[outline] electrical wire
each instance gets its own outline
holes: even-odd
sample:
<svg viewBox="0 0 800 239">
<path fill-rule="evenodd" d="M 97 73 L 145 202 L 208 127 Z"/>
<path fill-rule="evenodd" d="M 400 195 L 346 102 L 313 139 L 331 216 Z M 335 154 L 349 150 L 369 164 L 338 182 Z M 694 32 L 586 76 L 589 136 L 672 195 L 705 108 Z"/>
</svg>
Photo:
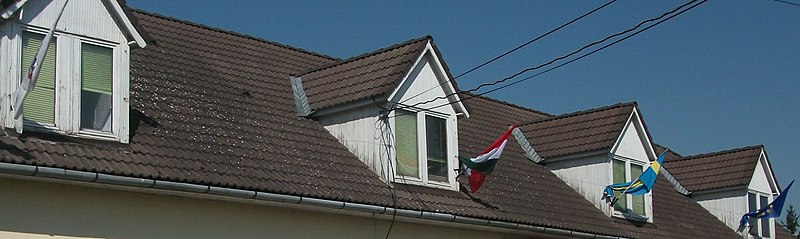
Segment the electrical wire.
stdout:
<svg viewBox="0 0 800 239">
<path fill-rule="evenodd" d="M 772 0 L 776 2 L 792 5 L 795 6 L 800 7 L 800 4 L 786 1 L 782 0 Z"/>
<path fill-rule="evenodd" d="M 601 40 L 595 41 L 565 55 L 553 59 L 548 62 L 538 65 L 538 66 L 526 68 L 512 75 L 490 83 L 483 83 L 472 89 L 450 93 L 443 96 L 439 96 L 427 101 L 423 101 L 410 105 L 398 108 L 398 109 L 411 108 L 416 106 L 433 102 L 437 100 L 444 99 L 463 92 L 473 92 L 487 86 L 493 86 L 504 82 L 530 71 L 539 69 L 552 64 L 557 61 L 565 59 L 579 53 L 584 50 L 591 47 L 602 43 L 612 38 L 628 33 L 637 29 L 647 23 L 658 20 L 670 14 L 675 12 L 688 5 L 697 1 L 698 0 L 694 0 L 669 11 L 664 13 L 658 17 L 648 19 L 639 23 L 633 27 L 617 33 L 607 36 Z"/>
<path fill-rule="evenodd" d="M 587 53 L 551 68 L 533 75 L 524 78 L 511 83 L 488 91 L 466 97 L 456 101 L 447 103 L 424 109 L 426 111 L 465 101 L 466 100 L 477 97 L 500 90 L 544 74 L 591 55 L 632 37 L 638 34 L 658 25 L 700 5 L 703 4 L 709 0 L 703 0 L 696 4 L 691 6 L 690 5 L 697 2 L 699 0 L 693 0 L 661 15 L 661 16 L 643 21 L 643 23 L 658 20 L 659 21 L 633 33 Z M 544 66 L 551 64 L 557 60 L 554 59 L 547 63 L 534 67 L 525 69 L 511 76 L 495 82 L 482 84 L 483 85 L 495 85 L 516 77 L 532 68 L 538 69 Z M 457 92 L 441 97 L 437 97 L 433 100 L 420 103 L 430 103 L 438 99 L 445 99 L 450 96 L 460 93 L 466 93 L 477 90 L 480 86 L 475 89 Z M 412 105 L 400 107 L 393 107 L 396 109 L 403 109 L 419 105 L 419 103 Z M 639 23 L 633 30 L 637 28 L 643 24 Z M 566 55 L 574 55 L 575 53 L 581 51 L 577 51 Z M 666 18 L 663 17 L 670 14 L 674 14 Z M 623 31 L 624 32 L 630 32 L 630 29 Z M 558 59 L 562 59 L 566 57 L 559 57 Z M 689 6 L 687 9 L 682 9 L 687 6 Z M 618 36 L 620 33 L 612 35 Z M 399 116 L 396 113 L 394 117 Z M 580 49 L 584 49 L 587 47 L 583 47 Z"/>
<path fill-rule="evenodd" d="M 481 64 L 474 67 L 469 70 L 458 75 L 442 83 L 437 86 L 431 88 L 414 95 L 403 101 L 398 103 L 403 103 L 407 101 L 417 97 L 425 93 L 442 86 L 463 76 L 468 74 L 501 58 L 529 45 L 573 23 L 604 8 L 609 5 L 617 1 L 618 0 L 612 0 L 596 8 L 553 29 L 525 43 L 495 57 Z"/>
</svg>

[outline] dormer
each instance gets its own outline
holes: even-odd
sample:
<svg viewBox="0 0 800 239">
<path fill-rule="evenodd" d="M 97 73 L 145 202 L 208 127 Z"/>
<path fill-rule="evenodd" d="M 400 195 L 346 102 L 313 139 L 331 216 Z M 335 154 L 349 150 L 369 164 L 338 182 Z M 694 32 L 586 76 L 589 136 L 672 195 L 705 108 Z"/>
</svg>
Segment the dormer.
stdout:
<svg viewBox="0 0 800 239">
<path fill-rule="evenodd" d="M 0 24 L 0 68 L 3 72 L 0 76 L 0 92 L 3 98 L 0 110 L 0 123 L 9 128 L 14 127 L 13 114 L 10 104 L 21 80 L 26 74 L 46 34 L 55 22 L 63 7 L 63 13 L 58 21 L 36 85 L 29 93 L 24 102 L 24 130 L 128 143 L 129 83 L 129 54 L 131 47 L 145 47 L 146 43 L 125 14 L 121 5 L 115 0 L 21 0 L 9 4 L 3 12 L 3 20 Z"/>
<path fill-rule="evenodd" d="M 339 62 L 333 65 L 314 70 L 292 77 L 291 81 L 295 95 L 298 115 L 315 119 L 382 178 L 388 182 L 419 185 L 452 190 L 458 190 L 456 179 L 458 140 L 457 118 L 470 116 L 457 94 L 458 90 L 440 54 L 431 37 L 426 36 Z"/>
<path fill-rule="evenodd" d="M 652 192 L 640 196 L 623 195 L 613 207 L 601 196 L 606 185 L 630 181 L 637 178 L 657 157 L 636 103 L 626 103 L 562 115 L 547 119 L 521 125 L 515 135 L 525 151 L 528 158 L 547 167 L 578 192 L 609 216 L 624 218 L 630 220 L 652 222 Z"/>
<path fill-rule="evenodd" d="M 739 230 L 744 238 L 775 238 L 775 219 L 760 219 L 749 222 L 751 227 L 740 230 L 739 221 L 746 212 L 759 209 L 769 204 L 780 191 L 765 150 L 763 146 L 759 145 L 689 156 L 666 161 L 665 165 L 681 185 L 690 191 L 690 196 L 732 229 Z"/>
</svg>

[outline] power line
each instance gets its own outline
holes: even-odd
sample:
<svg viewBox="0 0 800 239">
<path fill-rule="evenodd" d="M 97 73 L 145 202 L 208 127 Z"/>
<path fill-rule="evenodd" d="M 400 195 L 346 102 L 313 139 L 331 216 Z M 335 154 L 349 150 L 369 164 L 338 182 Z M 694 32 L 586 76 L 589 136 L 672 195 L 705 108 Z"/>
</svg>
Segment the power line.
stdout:
<svg viewBox="0 0 800 239">
<path fill-rule="evenodd" d="M 409 100 L 419 96 L 429 91 L 437 88 L 457 79 L 462 76 L 466 75 L 503 57 L 512 53 L 557 31 L 583 18 L 596 12 L 617 1 L 618 0 L 612 0 L 592 10 L 553 29 L 525 43 L 495 57 L 479 65 L 474 67 L 469 70 L 458 75 L 442 83 L 437 86 L 431 88 L 412 96 L 405 100 L 398 103 L 402 103 Z"/>
<path fill-rule="evenodd" d="M 777 2 L 791 5 L 800 7 L 800 4 L 786 1 L 782 0 L 773 0 L 773 1 Z"/>
<path fill-rule="evenodd" d="M 587 16 L 592 14 L 597 11 L 617 1 L 618 0 L 612 0 L 582 15 L 547 32 L 521 45 L 493 58 L 492 59 L 472 68 L 469 70 L 458 75 L 453 78 L 453 80 L 457 79 L 489 64 L 495 61 L 524 47 L 549 35 L 554 32 L 559 30 Z"/>
<path fill-rule="evenodd" d="M 659 21 L 633 33 L 594 50 L 584 54 L 578 57 L 538 73 L 513 82 L 509 84 L 484 92 L 466 97 L 454 102 L 450 102 L 425 109 L 427 111 L 460 102 L 496 91 L 522 82 L 549 72 L 584 58 L 607 48 L 632 37 L 640 33 L 658 25 L 700 5 L 703 4 L 709 0 L 704 0 L 683 10 L 683 8 L 696 2 L 699 0 L 693 0 L 661 15 L 656 18 L 652 18 L 642 22 L 635 27 L 622 32 L 629 32 L 639 27 L 644 23 L 658 20 Z M 531 70 L 540 68 L 553 63 L 560 58 L 562 59 L 566 57 L 559 57 L 547 63 L 534 67 L 525 69 L 511 76 L 495 82 L 483 84 L 482 85 L 494 85 L 516 77 L 523 73 Z M 441 97 L 435 97 L 438 99 L 445 99 L 448 97 L 458 93 L 465 93 L 477 90 L 480 86 L 472 90 L 457 92 Z M 570 56 L 588 47 L 584 46 L 579 50 L 566 55 L 566 56 Z M 410 106 L 400 107 L 395 109 L 402 109 L 419 105 L 419 103 Z M 436 99 L 430 101 L 422 102 L 420 103 L 429 103 L 435 101 Z M 611 36 L 617 36 L 622 34 L 618 33 Z M 666 18 L 663 17 L 672 14 L 674 14 Z M 598 43 L 597 42 L 587 45 L 588 46 Z M 603 41 L 607 40 L 610 37 L 606 37 Z M 398 116 L 396 113 L 394 117 Z"/>
</svg>

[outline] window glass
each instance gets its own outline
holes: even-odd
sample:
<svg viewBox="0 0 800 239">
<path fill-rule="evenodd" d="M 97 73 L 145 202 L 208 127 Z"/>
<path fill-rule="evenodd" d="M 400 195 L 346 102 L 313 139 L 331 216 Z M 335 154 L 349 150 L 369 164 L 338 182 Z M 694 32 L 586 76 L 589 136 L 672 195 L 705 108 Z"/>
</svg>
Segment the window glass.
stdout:
<svg viewBox="0 0 800 239">
<path fill-rule="evenodd" d="M 443 182 L 448 182 L 447 152 L 446 129 L 446 121 L 443 119 L 426 115 L 426 137 L 427 159 L 427 163 L 428 179 Z"/>
<path fill-rule="evenodd" d="M 81 47 L 81 119 L 80 124 L 82 129 L 88 129 L 104 131 L 111 131 L 112 115 L 112 90 L 113 52 L 111 48 L 102 47 L 83 43 Z"/>
<path fill-rule="evenodd" d="M 632 208 L 633 212 L 639 215 L 645 215 L 645 203 L 644 196 L 646 195 L 632 195 Z M 631 164 L 631 181 L 636 179 L 642 174 L 643 170 L 642 166 L 633 164 Z"/>
<path fill-rule="evenodd" d="M 56 41 L 54 36 L 47 49 L 46 55 L 42 63 L 42 69 L 40 70 L 36 85 L 29 92 L 23 104 L 24 116 L 25 119 L 42 123 L 46 123 L 53 124 L 55 116 L 55 77 Z M 22 37 L 21 78 L 19 79 L 27 78 L 32 64 L 41 45 L 44 35 L 27 32 L 23 32 Z"/>
<path fill-rule="evenodd" d="M 626 162 L 618 160 L 613 160 L 612 172 L 613 170 L 613 182 L 614 184 L 626 182 Z M 625 212 L 627 207 L 627 196 L 619 196 L 622 192 L 616 192 L 615 190 L 614 197 L 619 197 L 619 199 L 614 206 L 615 210 Z"/>
<path fill-rule="evenodd" d="M 762 237 L 770 237 L 770 231 L 769 222 L 770 222 L 769 218 L 762 218 L 760 220 Z M 759 209 L 767 207 L 769 203 L 768 199 L 766 196 L 760 195 L 760 205 Z"/>
<path fill-rule="evenodd" d="M 397 110 L 395 119 L 396 155 L 397 175 L 408 176 L 419 178 L 418 146 L 417 131 L 417 118 L 416 113 L 402 110 Z"/>
<path fill-rule="evenodd" d="M 750 212 L 758 210 L 757 195 L 753 193 L 748 193 L 748 208 Z M 759 225 L 755 222 L 757 222 L 757 219 L 752 218 L 748 218 L 749 222 L 749 225 L 754 229 L 750 230 L 757 233 L 758 231 Z"/>
</svg>

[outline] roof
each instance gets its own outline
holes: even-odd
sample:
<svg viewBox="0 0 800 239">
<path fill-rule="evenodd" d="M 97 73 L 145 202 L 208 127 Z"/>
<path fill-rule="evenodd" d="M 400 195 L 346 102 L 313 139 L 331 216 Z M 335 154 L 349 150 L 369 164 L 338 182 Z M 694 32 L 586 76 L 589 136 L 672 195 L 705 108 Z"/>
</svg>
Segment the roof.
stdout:
<svg viewBox="0 0 800 239">
<path fill-rule="evenodd" d="M 339 62 L 326 56 L 258 39 L 140 11 L 133 11 L 131 17 L 152 42 L 148 48 L 131 50 L 131 124 L 130 145 L 27 132 L 18 138 L 0 135 L 0 162 L 24 165 L 34 165 L 97 173 L 213 186 L 392 207 L 392 189 L 317 122 L 295 115 L 290 75 L 322 68 L 326 69 L 358 60 Z M 512 140 L 481 191 L 474 194 L 406 185 L 396 185 L 397 208 L 449 214 L 608 235 L 637 238 L 693 238 L 713 236 L 731 238 L 737 235 L 692 200 L 677 193 L 663 180 L 658 180 L 654 195 L 656 225 L 635 225 L 629 221 L 609 218 L 545 167 L 527 159 L 516 141 Z M 542 123 L 578 120 L 574 125 L 585 125 L 584 115 L 605 116 L 615 120 L 588 120 L 595 123 L 616 122 L 621 112 L 630 112 L 633 103 L 556 117 L 485 97 L 473 97 L 465 102 L 473 112 L 472 117 L 459 121 L 459 154 L 475 155 L 512 123 L 530 121 Z M 380 52 L 370 56 L 384 55 Z"/>
<path fill-rule="evenodd" d="M 348 103 L 373 97 L 386 96 L 399 86 L 405 76 L 411 69 L 418 58 L 424 51 L 428 43 L 432 43 L 432 39 L 429 35 L 384 48 L 306 72 L 300 75 L 306 93 L 310 103 L 311 109 L 315 111 L 342 104 Z"/>
<path fill-rule="evenodd" d="M 654 224 L 639 225 L 622 219 L 611 219 L 592 204 L 543 165 L 535 163 L 525 157 L 516 140 L 510 140 L 498 164 L 481 189 L 479 198 L 483 201 L 507 210 L 515 207 L 518 216 L 532 217 L 541 223 L 556 223 L 568 225 L 576 225 L 580 228 L 595 230 L 601 232 L 617 230 L 616 234 L 627 237 L 640 238 L 711 238 L 715 235 L 719 238 L 734 238 L 738 235 L 692 199 L 677 192 L 663 176 L 659 176 L 654 191 Z M 465 101 L 473 114 L 469 119 L 459 120 L 459 151 L 461 155 L 477 155 L 490 142 L 503 132 L 507 126 L 518 120 L 531 120 L 548 121 L 551 116 L 486 97 L 475 97 Z M 626 108 L 628 113 L 635 104 L 623 104 L 556 117 L 571 118 L 597 111 L 610 116 L 614 115 L 607 112 Z M 692 215 L 691 220 L 687 220 L 687 215 Z"/>
<path fill-rule="evenodd" d="M 138 29 L 147 32 L 153 43 L 146 48 L 132 50 L 130 60 L 131 136 L 130 145 L 100 144 L 95 141 L 80 141 L 72 138 L 44 137 L 27 133 L 19 139 L 0 136 L 0 161 L 19 164 L 38 165 L 108 174 L 260 191 L 302 196 L 313 195 L 320 198 L 389 205 L 391 201 L 384 183 L 321 126 L 316 122 L 295 116 L 289 75 L 332 63 L 331 58 L 252 38 L 215 30 L 135 10 L 131 17 L 136 19 Z"/>
<path fill-rule="evenodd" d="M 615 144 L 631 114 L 637 106 L 635 102 L 631 102 L 571 113 L 525 124 L 520 126 L 526 137 L 539 155 L 544 158 L 549 158 L 604 149 L 611 149 Z"/>
<path fill-rule="evenodd" d="M 684 187 L 693 192 L 716 189 L 735 187 L 747 186 L 750 181 L 764 146 L 758 145 L 715 152 L 677 158 L 666 158 L 664 166 Z"/>
<path fill-rule="evenodd" d="M 775 226 L 775 238 L 778 239 L 797 239 L 797 236 L 792 235 L 791 233 L 779 224 L 778 225 L 777 220 L 775 220 L 776 222 L 774 226 Z"/>
</svg>

